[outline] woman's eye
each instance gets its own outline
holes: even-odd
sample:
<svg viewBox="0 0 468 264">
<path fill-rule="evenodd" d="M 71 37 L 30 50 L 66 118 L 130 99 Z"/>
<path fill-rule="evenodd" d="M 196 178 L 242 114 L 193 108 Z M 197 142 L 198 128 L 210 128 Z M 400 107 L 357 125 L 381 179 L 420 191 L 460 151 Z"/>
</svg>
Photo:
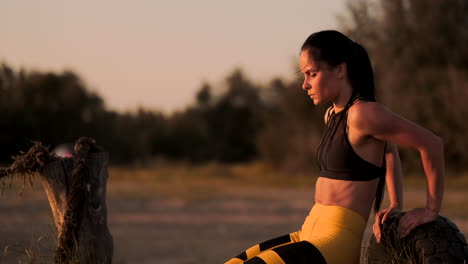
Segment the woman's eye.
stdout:
<svg viewBox="0 0 468 264">
<path fill-rule="evenodd" d="M 316 77 L 317 74 L 315 73 L 310 73 L 309 76 L 312 77 Z"/>
</svg>

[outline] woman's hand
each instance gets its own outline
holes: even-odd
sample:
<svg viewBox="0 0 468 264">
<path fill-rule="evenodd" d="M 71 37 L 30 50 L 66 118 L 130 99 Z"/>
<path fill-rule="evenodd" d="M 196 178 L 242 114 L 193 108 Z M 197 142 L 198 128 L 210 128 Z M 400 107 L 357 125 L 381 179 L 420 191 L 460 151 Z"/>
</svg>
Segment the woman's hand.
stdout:
<svg viewBox="0 0 468 264">
<path fill-rule="evenodd" d="M 405 237 L 415 228 L 420 225 L 433 221 L 437 218 L 438 214 L 435 212 L 426 208 L 417 208 L 409 211 L 401 218 L 399 222 L 398 231 L 401 238 Z"/>
<path fill-rule="evenodd" d="M 382 210 L 378 213 L 375 216 L 375 221 L 373 227 L 373 232 L 376 238 L 378 243 L 380 243 L 381 237 L 381 227 L 384 222 L 392 215 L 400 212 L 402 211 L 398 208 L 394 207 L 389 207 L 389 208 Z"/>
</svg>

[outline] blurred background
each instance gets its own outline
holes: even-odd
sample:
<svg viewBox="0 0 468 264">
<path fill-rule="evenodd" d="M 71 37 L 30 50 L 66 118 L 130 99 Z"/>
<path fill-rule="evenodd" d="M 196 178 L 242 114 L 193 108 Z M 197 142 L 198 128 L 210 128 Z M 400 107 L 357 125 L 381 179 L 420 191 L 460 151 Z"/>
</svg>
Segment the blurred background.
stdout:
<svg viewBox="0 0 468 264">
<path fill-rule="evenodd" d="M 81 136 L 92 137 L 111 154 L 109 186 L 109 221 L 116 245 L 117 263 L 218 263 L 238 253 L 249 245 L 298 228 L 313 203 L 313 184 L 316 178 L 315 152 L 321 136 L 325 106 L 316 107 L 301 88 L 302 76 L 297 73 L 300 46 L 310 33 L 326 29 L 338 29 L 364 46 L 370 55 L 376 75 L 377 100 L 393 111 L 429 129 L 444 139 L 448 189 L 446 212 L 467 233 L 468 209 L 462 200 L 467 189 L 468 149 L 468 2 L 456 0 L 353 0 L 272 2 L 264 0 L 254 1 L 84 1 L 69 3 L 52 0 L 30 2 L 7 0 L 2 2 L 0 10 L 0 162 L 6 166 L 12 162 L 11 156 L 27 150 L 34 139 L 52 147 L 65 142 L 73 142 Z M 8 191 L 0 199 L 0 214 L 9 213 L 11 218 L 1 217 L 0 246 L 18 245 L 30 250 L 29 241 L 47 233 L 43 227 L 49 224 L 51 214 L 41 187 L 36 185 L 19 201 L 14 191 Z M 424 178 L 418 152 L 399 149 L 410 196 L 416 200 L 407 206 L 425 204 Z M 122 244 L 129 240 L 136 241 L 132 250 Z M 35 216 L 44 225 L 30 225 Z M 18 256 L 3 259 L 14 264 Z M 146 254 L 135 253 L 142 249 L 154 251 Z M 42 215 L 30 208 L 42 208 Z"/>
<path fill-rule="evenodd" d="M 91 136 L 112 153 L 113 164 L 126 164 L 158 158 L 196 162 L 247 162 L 261 159 L 272 165 L 290 169 L 305 170 L 315 167 L 314 154 L 321 133 L 323 107 L 314 107 L 301 88 L 302 76 L 296 73 L 299 48 L 309 33 L 334 27 L 348 34 L 367 48 L 375 66 L 378 99 L 392 110 L 430 129 L 445 139 L 447 168 L 458 170 L 468 167 L 466 127 L 467 110 L 468 26 L 465 1 L 436 1 L 429 3 L 421 1 L 333 1 L 317 5 L 304 0 L 281 4 L 264 1 L 229 3 L 205 0 L 197 3 L 178 3 L 166 1 L 141 1 L 137 4 L 129 1 L 64 3 L 53 1 L 30 3 L 19 1 L 5 1 L 1 10 L 0 81 L 0 118 L 2 122 L 0 160 L 4 163 L 10 162 L 10 156 L 28 148 L 32 139 L 52 145 L 73 141 L 80 136 Z M 403 155 L 405 165 L 411 160 Z"/>
</svg>

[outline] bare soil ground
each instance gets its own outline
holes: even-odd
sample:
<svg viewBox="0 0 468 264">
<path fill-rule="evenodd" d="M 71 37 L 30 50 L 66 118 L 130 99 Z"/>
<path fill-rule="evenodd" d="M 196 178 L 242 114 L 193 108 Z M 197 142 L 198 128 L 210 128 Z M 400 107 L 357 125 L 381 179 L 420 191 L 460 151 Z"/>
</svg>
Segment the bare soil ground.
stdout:
<svg viewBox="0 0 468 264">
<path fill-rule="evenodd" d="M 114 263 L 138 263 L 183 264 L 198 263 L 217 264 L 222 263 L 252 245 L 267 239 L 298 230 L 313 204 L 313 185 L 309 188 L 289 187 L 235 186 L 223 184 L 209 184 L 202 188 L 195 183 L 186 188 L 174 187 L 175 192 L 168 191 L 157 187 L 158 183 L 154 185 L 129 179 L 114 180 L 110 179 L 108 185 L 108 219 L 109 227 L 114 239 Z M 0 250 L 0 263 L 50 263 L 55 245 L 54 239 L 55 229 L 51 212 L 41 185 L 37 183 L 32 188 L 27 186 L 22 197 L 18 197 L 18 188 L 7 189 L 0 199 Z M 462 189 L 447 190 L 442 213 L 456 223 L 462 232 L 468 237 L 468 218 L 467 191 Z M 425 205 L 425 190 L 412 188 L 405 191 L 405 208 Z M 370 235 L 369 223 L 365 239 Z M 184 181 L 177 183 L 184 185 Z"/>
</svg>

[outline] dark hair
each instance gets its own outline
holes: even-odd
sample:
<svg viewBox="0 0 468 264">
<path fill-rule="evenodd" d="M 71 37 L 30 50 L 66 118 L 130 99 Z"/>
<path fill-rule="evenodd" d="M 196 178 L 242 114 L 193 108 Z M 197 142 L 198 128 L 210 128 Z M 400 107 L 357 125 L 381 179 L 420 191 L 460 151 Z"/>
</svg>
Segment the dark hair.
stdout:
<svg viewBox="0 0 468 264">
<path fill-rule="evenodd" d="M 359 44 L 355 42 L 340 32 L 332 30 L 327 30 L 314 33 L 309 36 L 304 43 L 300 51 L 307 51 L 310 58 L 312 58 L 318 62 L 325 62 L 332 66 L 336 66 L 344 62 L 347 64 L 347 75 L 353 90 L 353 97 L 360 97 L 368 101 L 375 101 L 375 95 L 374 76 L 372 66 L 366 50 Z"/>
<path fill-rule="evenodd" d="M 325 62 L 333 67 L 345 62 L 347 66 L 347 76 L 353 89 L 353 93 L 350 99 L 350 103 L 358 98 L 367 101 L 375 101 L 375 90 L 373 69 L 368 55 L 364 47 L 357 43 L 338 31 L 331 30 L 327 30 L 314 33 L 309 36 L 304 43 L 301 49 L 302 52 L 308 52 L 309 57 L 320 63 Z M 374 206 L 374 210 L 377 214 L 379 210 L 383 199 L 385 182 L 385 174 L 379 179 Z"/>
</svg>

